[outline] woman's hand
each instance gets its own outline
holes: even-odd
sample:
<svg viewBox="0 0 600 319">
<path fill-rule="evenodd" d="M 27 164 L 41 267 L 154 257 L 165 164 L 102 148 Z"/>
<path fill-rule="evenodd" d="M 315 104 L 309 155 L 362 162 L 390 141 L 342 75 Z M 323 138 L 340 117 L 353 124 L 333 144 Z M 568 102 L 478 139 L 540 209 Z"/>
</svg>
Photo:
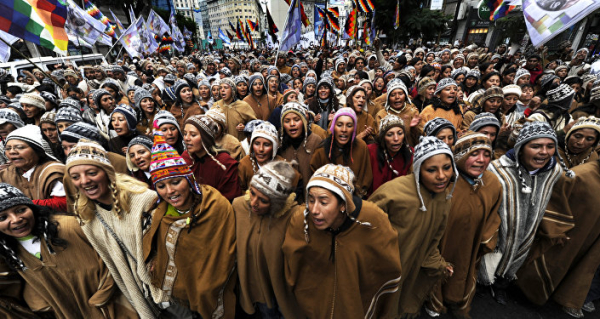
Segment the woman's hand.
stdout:
<svg viewBox="0 0 600 319">
<path fill-rule="evenodd" d="M 236 129 L 238 132 L 242 132 L 244 130 L 245 126 L 243 123 L 239 123 L 236 127 Z"/>
<path fill-rule="evenodd" d="M 421 120 L 421 116 L 419 115 L 414 116 L 411 120 L 409 125 L 411 126 L 409 127 L 414 127 L 418 126 Z"/>
</svg>

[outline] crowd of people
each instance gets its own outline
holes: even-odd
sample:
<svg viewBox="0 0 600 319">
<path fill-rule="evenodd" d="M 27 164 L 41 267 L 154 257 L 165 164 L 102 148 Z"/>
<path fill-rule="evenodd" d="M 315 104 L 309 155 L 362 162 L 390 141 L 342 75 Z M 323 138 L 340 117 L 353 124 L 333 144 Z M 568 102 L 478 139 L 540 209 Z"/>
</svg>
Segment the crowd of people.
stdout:
<svg viewBox="0 0 600 319">
<path fill-rule="evenodd" d="M 594 301 L 600 298 L 600 198 L 596 194 L 600 184 L 600 80 L 591 75 L 587 48 L 574 51 L 566 40 L 554 51 L 528 49 L 509 54 L 507 47 L 452 46 L 387 48 L 376 38 L 373 48 L 314 48 L 278 53 L 264 49 L 205 51 L 169 58 L 122 59 L 110 64 L 91 66 L 60 65 L 50 73 L 35 68 L 17 80 L 0 68 L 0 317 L 15 318 L 414 318 L 422 313 L 434 317 L 447 312 L 458 318 L 469 318 L 475 292 L 490 294 L 500 304 L 507 305 L 511 285 L 517 285 L 530 301 L 541 306 L 551 299 L 575 319 L 595 310 Z"/>
</svg>

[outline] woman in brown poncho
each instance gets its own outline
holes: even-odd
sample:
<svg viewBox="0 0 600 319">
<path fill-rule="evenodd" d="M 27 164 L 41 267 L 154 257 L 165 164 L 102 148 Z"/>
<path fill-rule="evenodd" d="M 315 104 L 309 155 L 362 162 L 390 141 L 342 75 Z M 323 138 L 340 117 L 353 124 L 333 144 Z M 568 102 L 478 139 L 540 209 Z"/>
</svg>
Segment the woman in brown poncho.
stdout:
<svg viewBox="0 0 600 319">
<path fill-rule="evenodd" d="M 205 112 L 203 110 L 195 99 L 194 95 L 190 86 L 187 81 L 183 80 L 179 80 L 173 85 L 176 98 L 175 103 L 171 107 L 169 111 L 174 115 L 179 125 L 179 127 L 183 127 L 185 122 L 190 116 L 203 114 Z"/>
<path fill-rule="evenodd" d="M 434 290 L 426 307 L 427 312 L 444 313 L 447 306 L 455 316 L 461 318 L 470 318 L 471 303 L 475 294 L 476 279 L 478 262 L 482 255 L 495 249 L 497 240 L 497 232 L 500 225 L 500 218 L 497 212 L 500 204 L 502 189 L 497 177 L 492 173 L 486 170 L 492 158 L 492 143 L 486 136 L 480 133 L 468 132 L 457 141 L 454 147 L 455 160 L 459 172 L 445 233 L 440 242 L 440 251 L 443 258 L 454 265 L 454 275 Z"/>
<path fill-rule="evenodd" d="M 580 117 L 577 121 L 566 134 L 564 144 L 558 148 L 558 152 L 565 161 L 566 166 L 569 168 L 589 162 L 592 162 L 599 158 L 595 150 L 600 140 L 600 119 L 593 116 L 588 117 Z"/>
<path fill-rule="evenodd" d="M 425 299 L 432 290 L 435 284 L 439 284 L 443 278 L 452 275 L 453 268 L 441 255 L 438 247 L 445 230 L 451 203 L 452 192 L 450 188 L 451 181 L 456 177 L 456 170 L 451 149 L 436 137 L 424 137 L 414 150 L 413 174 L 399 177 L 379 187 L 369 199 L 386 213 L 398 234 L 398 238 L 403 274 L 400 284 L 400 294 L 398 316 L 402 318 L 414 318 L 418 315 Z"/>
<path fill-rule="evenodd" d="M 268 120 L 271 113 L 278 105 L 278 101 L 274 98 L 270 97 L 267 93 L 267 89 L 265 85 L 265 81 L 260 73 L 256 73 L 250 76 L 249 83 L 249 94 L 242 100 L 249 104 L 255 113 L 257 118 L 264 121 Z"/>
<path fill-rule="evenodd" d="M 363 111 L 366 105 L 366 90 L 361 86 L 356 85 L 349 88 L 346 93 L 346 106 L 352 108 L 355 112 L 357 116 L 357 137 L 369 144 L 373 144 L 377 135 L 377 126 L 373 117 L 367 111 Z"/>
<path fill-rule="evenodd" d="M 249 314 L 260 313 L 263 318 L 301 318 L 301 312 L 291 291 L 286 285 L 284 279 L 284 267 L 282 247 L 287 226 L 291 217 L 295 214 L 301 214 L 303 207 L 299 206 L 295 200 L 292 183 L 295 176 L 291 164 L 281 161 L 273 161 L 261 167 L 257 174 L 252 178 L 249 189 L 244 196 L 236 198 L 232 203 L 236 218 L 237 259 L 239 276 L 240 302 L 243 311 Z"/>
<path fill-rule="evenodd" d="M 321 147 L 317 148 L 311 160 L 310 164 L 312 172 L 329 163 L 344 165 L 350 167 L 356 176 L 355 185 L 357 197 L 364 197 L 370 188 L 373 180 L 369 152 L 366 143 L 360 139 L 356 138 L 356 130 L 357 120 L 355 112 L 350 108 L 344 107 L 337 111 L 333 116 L 330 129 L 331 135 L 323 141 Z"/>
<path fill-rule="evenodd" d="M 248 103 L 241 100 L 236 100 L 235 95 L 235 83 L 230 78 L 225 78 L 220 80 L 221 89 L 220 90 L 221 99 L 214 103 L 211 109 L 213 108 L 217 108 L 225 115 L 226 121 L 226 128 L 225 132 L 234 136 L 240 141 L 244 140 L 245 136 L 243 130 L 245 126 L 249 121 L 257 119 L 257 118 L 255 113 Z"/>
<path fill-rule="evenodd" d="M 295 213 L 290 221 L 282 248 L 284 256 L 286 281 L 292 290 L 303 312 L 302 318 L 395 318 L 396 314 L 401 268 L 398 247 L 398 238 L 386 215 L 375 205 L 352 195 L 354 175 L 350 169 L 341 165 L 327 164 L 316 171 L 307 186 L 307 206 L 304 213 Z"/>
</svg>

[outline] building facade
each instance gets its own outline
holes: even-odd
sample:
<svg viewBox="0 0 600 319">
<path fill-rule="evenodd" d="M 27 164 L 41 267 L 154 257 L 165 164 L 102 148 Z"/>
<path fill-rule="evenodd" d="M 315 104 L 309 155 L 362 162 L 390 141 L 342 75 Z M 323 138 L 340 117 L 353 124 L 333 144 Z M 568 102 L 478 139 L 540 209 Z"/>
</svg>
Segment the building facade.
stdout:
<svg viewBox="0 0 600 319">
<path fill-rule="evenodd" d="M 209 29 L 215 39 L 218 38 L 219 28 L 226 34 L 226 30 L 232 33 L 229 23 L 230 22 L 236 27 L 239 20 L 244 24 L 244 29 L 248 20 L 255 22 L 258 20 L 260 25 L 262 9 L 259 2 L 256 0 L 206 0 L 209 23 Z M 255 45 L 258 45 L 262 39 L 260 28 L 251 33 Z M 244 45 L 240 42 L 238 42 L 240 46 Z M 235 39 L 232 44 L 238 41 Z"/>
</svg>

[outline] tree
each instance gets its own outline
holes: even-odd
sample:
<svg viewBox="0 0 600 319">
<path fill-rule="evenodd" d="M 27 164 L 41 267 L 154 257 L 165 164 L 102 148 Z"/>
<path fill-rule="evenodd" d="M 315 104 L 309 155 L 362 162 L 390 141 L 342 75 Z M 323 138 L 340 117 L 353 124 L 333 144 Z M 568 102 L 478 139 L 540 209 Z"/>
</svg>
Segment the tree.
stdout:
<svg viewBox="0 0 600 319">
<path fill-rule="evenodd" d="M 432 11 L 426 8 L 422 8 L 423 1 L 411 0 L 400 0 L 400 27 L 396 30 L 389 27 L 394 25 L 395 12 L 396 8 L 396 1 L 384 0 L 375 0 L 376 16 L 376 25 L 378 29 L 385 30 L 386 35 L 395 41 L 404 40 L 406 43 L 409 38 L 421 38 L 425 41 L 435 41 L 440 33 L 446 31 L 448 24 L 453 16 L 447 15 L 440 11 Z"/>
</svg>

